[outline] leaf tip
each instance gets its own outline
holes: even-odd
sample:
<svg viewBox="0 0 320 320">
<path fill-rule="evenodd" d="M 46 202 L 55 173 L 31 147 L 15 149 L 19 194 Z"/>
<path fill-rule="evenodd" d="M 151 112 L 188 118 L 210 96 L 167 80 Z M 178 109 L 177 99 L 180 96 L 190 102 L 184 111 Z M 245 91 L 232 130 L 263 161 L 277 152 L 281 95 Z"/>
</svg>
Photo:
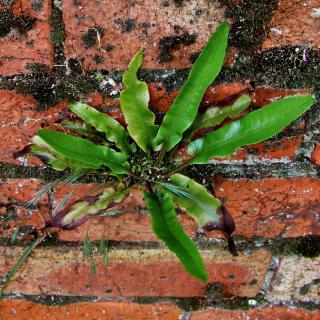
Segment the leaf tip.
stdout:
<svg viewBox="0 0 320 320">
<path fill-rule="evenodd" d="M 226 20 L 220 24 L 221 28 L 224 28 L 228 30 L 230 29 L 230 25 L 229 24 Z"/>
<path fill-rule="evenodd" d="M 199 276 L 198 278 L 203 282 L 207 282 L 208 280 L 208 274 L 205 270 L 204 273 Z"/>
<path fill-rule="evenodd" d="M 74 110 L 76 107 L 78 103 L 79 102 L 73 101 L 71 101 L 68 106 L 71 111 L 75 111 Z"/>
<path fill-rule="evenodd" d="M 144 49 L 142 48 L 140 48 L 136 53 L 132 59 L 130 64 L 129 65 L 129 69 L 134 66 L 135 70 L 136 73 L 139 68 L 140 68 L 142 64 L 143 58 Z"/>
<path fill-rule="evenodd" d="M 317 99 L 315 94 L 311 94 L 310 96 L 312 99 L 314 103 L 315 101 L 316 103 Z"/>
</svg>

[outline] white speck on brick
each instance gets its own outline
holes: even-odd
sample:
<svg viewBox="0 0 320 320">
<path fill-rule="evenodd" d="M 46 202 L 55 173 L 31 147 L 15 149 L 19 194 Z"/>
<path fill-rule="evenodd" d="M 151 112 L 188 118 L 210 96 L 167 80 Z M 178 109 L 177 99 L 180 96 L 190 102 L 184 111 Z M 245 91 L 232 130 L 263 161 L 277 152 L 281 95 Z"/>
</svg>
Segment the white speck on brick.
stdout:
<svg viewBox="0 0 320 320">
<path fill-rule="evenodd" d="M 275 28 L 271 28 L 270 31 L 277 35 L 282 35 L 283 31 L 281 29 L 274 27 Z"/>
<path fill-rule="evenodd" d="M 319 18 L 320 16 L 320 8 L 313 8 L 313 11 L 311 15 L 312 17 Z"/>
<path fill-rule="evenodd" d="M 255 306 L 257 303 L 257 301 L 253 299 L 249 299 L 251 300 L 248 300 L 248 304 L 251 306 Z"/>
</svg>

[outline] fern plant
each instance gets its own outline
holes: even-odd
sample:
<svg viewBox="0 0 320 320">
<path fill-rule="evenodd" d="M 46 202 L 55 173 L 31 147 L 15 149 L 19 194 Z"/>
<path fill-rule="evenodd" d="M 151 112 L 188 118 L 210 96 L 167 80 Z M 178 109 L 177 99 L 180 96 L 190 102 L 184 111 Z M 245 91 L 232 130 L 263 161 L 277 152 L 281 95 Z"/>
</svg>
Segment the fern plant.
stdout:
<svg viewBox="0 0 320 320">
<path fill-rule="evenodd" d="M 65 205 L 68 195 L 46 224 L 46 228 L 74 229 L 91 217 L 108 211 L 127 197 L 129 185 L 137 185 L 143 190 L 145 203 L 151 218 L 153 231 L 177 257 L 188 272 L 202 281 L 206 281 L 208 277 L 203 260 L 195 244 L 185 233 L 177 218 L 175 207 L 179 207 L 196 220 L 198 226 L 206 230 L 221 230 L 227 238 L 230 251 L 236 256 L 236 252 L 232 237 L 235 227 L 234 221 L 218 199 L 199 183 L 180 173 L 188 165 L 207 164 L 211 157 L 229 157 L 237 148 L 260 142 L 273 136 L 281 131 L 314 104 L 315 98 L 311 95 L 295 95 L 272 103 L 258 110 L 247 112 L 251 102 L 250 95 L 241 95 L 230 105 L 219 108 L 215 106 L 210 107 L 202 114 L 198 109 L 206 89 L 215 79 L 221 70 L 226 52 L 229 27 L 225 21 L 214 32 L 191 69 L 188 77 L 161 124 L 156 124 L 156 116 L 148 107 L 150 98 L 147 84 L 138 79 L 137 74 L 143 59 L 142 49 L 135 55 L 123 77 L 124 90 L 120 93 L 120 106 L 126 122 L 124 126 L 108 115 L 80 102 L 72 102 L 69 107 L 82 121 L 69 121 L 62 124 L 64 128 L 60 131 L 41 129 L 33 139 L 31 152 L 42 159 L 53 168 L 60 171 L 71 170 L 73 181 L 85 174 L 113 175 L 119 181 L 113 185 L 107 184 L 101 194 L 94 196 L 87 196 L 77 201 Z M 177 150 L 186 149 L 187 156 L 181 157 Z"/>
</svg>

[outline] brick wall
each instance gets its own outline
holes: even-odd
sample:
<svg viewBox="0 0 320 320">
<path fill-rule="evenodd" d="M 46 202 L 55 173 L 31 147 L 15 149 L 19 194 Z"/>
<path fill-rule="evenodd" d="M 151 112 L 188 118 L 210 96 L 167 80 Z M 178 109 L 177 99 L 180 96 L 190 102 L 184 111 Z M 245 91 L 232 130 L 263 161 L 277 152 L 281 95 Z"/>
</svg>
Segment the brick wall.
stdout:
<svg viewBox="0 0 320 320">
<path fill-rule="evenodd" d="M 12 154 L 28 144 L 38 128 L 66 119 L 70 114 L 67 107 L 69 100 L 82 96 L 90 105 L 105 110 L 121 121 L 117 99 L 121 85 L 121 76 L 134 52 L 141 47 L 145 47 L 145 59 L 141 76 L 150 86 L 152 108 L 161 112 L 167 111 L 197 54 L 220 22 L 227 18 L 232 26 L 228 54 L 223 71 L 206 93 L 203 105 L 214 104 L 244 89 L 248 80 L 254 82 L 254 107 L 258 108 L 275 99 L 300 92 L 320 91 L 320 4 L 318 0 L 261 1 L 257 0 L 114 0 L 110 1 L 68 0 L 62 1 L 36 0 L 1 1 L 0 6 L 0 189 L 0 274 L 4 276 L 20 255 L 33 228 L 40 228 L 50 216 L 50 208 L 70 190 L 74 190 L 73 200 L 99 189 L 100 180 L 94 177 L 73 185 L 56 185 L 51 193 L 29 211 L 23 206 L 44 183 L 55 180 L 59 175 L 31 156 L 16 161 Z M 320 293 L 320 176 L 319 105 L 315 105 L 310 111 L 277 136 L 265 142 L 239 150 L 226 160 L 212 159 L 211 165 L 191 167 L 186 174 L 206 184 L 218 198 L 222 199 L 237 223 L 236 238 L 239 256 L 231 257 L 219 233 L 199 234 L 194 221 L 182 214 L 178 216 L 188 234 L 194 238 L 202 252 L 209 274 L 209 281 L 204 285 L 185 273 L 177 261 L 153 235 L 139 190 L 133 189 L 122 207 L 127 213 L 116 217 L 94 218 L 75 230 L 60 232 L 35 250 L 10 283 L 0 304 L 0 319 L 192 319 L 319 319 Z M 90 262 L 82 258 L 82 242 L 87 231 L 97 245 L 103 237 L 109 240 L 108 264 L 104 264 L 99 255 L 95 253 L 96 273 L 90 277 Z M 16 231 L 18 240 L 11 241 Z"/>
</svg>

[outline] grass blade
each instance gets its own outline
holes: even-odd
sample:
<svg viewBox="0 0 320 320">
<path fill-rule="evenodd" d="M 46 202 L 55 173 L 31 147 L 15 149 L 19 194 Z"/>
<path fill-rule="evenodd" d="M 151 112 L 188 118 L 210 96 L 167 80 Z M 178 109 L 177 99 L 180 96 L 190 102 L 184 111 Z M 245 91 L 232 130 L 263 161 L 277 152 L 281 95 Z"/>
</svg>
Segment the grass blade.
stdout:
<svg viewBox="0 0 320 320">
<path fill-rule="evenodd" d="M 10 271 L 4 278 L 1 285 L 0 292 L 0 296 L 2 296 L 4 290 L 21 266 L 23 263 L 28 257 L 32 252 L 34 248 L 36 248 L 45 238 L 46 237 L 42 237 L 35 240 L 35 241 L 31 243 L 31 245 L 26 248 L 13 267 Z"/>
<path fill-rule="evenodd" d="M 102 257 L 103 261 L 103 262 L 106 266 L 108 263 L 108 241 L 106 239 L 102 239 L 100 242 L 99 248 L 99 252 Z"/>
</svg>

